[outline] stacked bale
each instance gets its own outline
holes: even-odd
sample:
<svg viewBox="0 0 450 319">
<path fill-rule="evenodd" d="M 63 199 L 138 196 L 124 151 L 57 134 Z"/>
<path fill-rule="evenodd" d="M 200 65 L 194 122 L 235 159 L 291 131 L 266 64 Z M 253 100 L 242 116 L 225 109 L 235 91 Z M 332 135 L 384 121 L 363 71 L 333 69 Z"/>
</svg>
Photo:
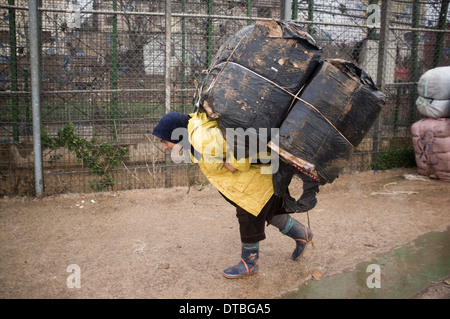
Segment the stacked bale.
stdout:
<svg viewBox="0 0 450 319">
<path fill-rule="evenodd" d="M 418 90 L 419 96 L 416 102 L 417 108 L 420 114 L 425 117 L 412 125 L 411 130 L 416 162 L 419 174 L 445 181 L 450 181 L 450 67 L 437 67 L 424 73 L 419 80 L 418 85 Z"/>
<path fill-rule="evenodd" d="M 322 184 L 332 182 L 339 174 L 346 165 L 353 151 L 354 147 L 358 145 L 372 126 L 380 111 L 383 103 L 383 95 L 375 86 L 371 78 L 362 70 L 349 61 L 335 59 L 322 62 L 309 82 L 295 101 L 292 108 L 280 128 L 279 145 L 271 145 L 277 152 L 311 176 L 320 180 Z"/>
<path fill-rule="evenodd" d="M 316 45 L 312 37 L 293 22 L 272 21 L 259 22 L 240 31 L 226 42 L 219 50 L 202 85 L 197 92 L 196 103 L 199 112 L 206 112 L 210 119 L 216 120 L 228 144 L 234 148 L 236 158 L 240 159 L 239 149 L 245 148 L 244 157 L 252 157 L 247 141 L 261 140 L 260 129 L 266 129 L 264 139 L 271 150 L 279 154 L 282 161 L 273 175 L 274 193 L 283 198 L 287 211 L 307 211 L 316 205 L 315 195 L 319 190 L 319 184 L 331 183 L 345 166 L 355 146 L 359 144 L 376 119 L 384 102 L 383 97 L 367 74 L 352 63 L 341 60 L 322 61 L 321 57 L 322 51 Z M 303 180 L 303 194 L 297 202 L 290 196 L 288 187 L 294 174 Z M 243 129 L 243 137 L 236 133 L 233 140 L 226 139 L 227 129 Z M 279 135 L 271 136 L 269 131 L 273 128 L 279 129 Z M 252 133 L 257 139 L 252 139 Z"/>
<path fill-rule="evenodd" d="M 297 25 L 291 22 L 275 21 L 262 21 L 242 29 L 222 45 L 215 57 L 204 82 L 198 93 L 198 104 L 200 111 L 205 111 L 211 119 L 217 120 L 219 127 L 226 137 L 226 129 L 242 128 L 248 136 L 254 134 L 257 140 L 260 129 L 266 129 L 267 135 L 263 139 L 270 139 L 270 129 L 279 127 L 287 114 L 293 98 L 300 90 L 314 71 L 320 60 L 322 52 L 316 45 L 312 37 Z M 252 156 L 247 145 L 235 145 L 246 138 L 238 134 L 234 143 L 228 142 L 238 147 L 245 147 L 245 157 Z"/>
</svg>

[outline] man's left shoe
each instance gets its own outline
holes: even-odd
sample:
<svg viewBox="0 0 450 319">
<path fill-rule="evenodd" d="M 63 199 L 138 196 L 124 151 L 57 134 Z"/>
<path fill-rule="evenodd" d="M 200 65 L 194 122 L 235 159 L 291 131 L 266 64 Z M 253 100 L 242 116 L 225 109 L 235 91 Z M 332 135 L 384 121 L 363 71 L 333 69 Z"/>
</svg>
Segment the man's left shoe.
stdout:
<svg viewBox="0 0 450 319">
<path fill-rule="evenodd" d="M 312 240 L 313 234 L 312 230 L 308 228 L 299 222 L 292 218 L 291 217 L 285 229 L 281 230 L 282 233 L 292 238 L 296 241 L 296 247 L 292 254 L 292 258 L 297 261 L 303 254 L 307 246 Z"/>
</svg>

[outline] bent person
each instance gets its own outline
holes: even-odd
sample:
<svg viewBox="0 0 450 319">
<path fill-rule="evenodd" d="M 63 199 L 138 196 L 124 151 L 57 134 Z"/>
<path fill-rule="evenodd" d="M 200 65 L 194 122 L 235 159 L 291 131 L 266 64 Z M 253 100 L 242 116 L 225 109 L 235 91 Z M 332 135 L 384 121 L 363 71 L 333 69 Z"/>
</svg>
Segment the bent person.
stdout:
<svg viewBox="0 0 450 319">
<path fill-rule="evenodd" d="M 258 273 L 259 249 L 259 243 L 266 238 L 265 233 L 265 222 L 278 228 L 281 233 L 295 240 L 295 248 L 292 254 L 293 260 L 298 260 L 303 254 L 313 235 L 311 230 L 293 218 L 283 207 L 283 199 L 273 194 L 272 174 L 263 174 L 261 169 L 264 164 L 253 163 L 248 157 L 237 161 L 225 141 L 216 121 L 210 120 L 205 113 L 198 112 L 188 115 L 174 112 L 164 115 L 154 129 L 153 134 L 160 139 L 164 149 L 178 154 L 182 146 L 189 151 L 191 160 L 198 164 L 204 175 L 229 203 L 236 207 L 236 214 L 239 225 L 241 244 L 241 259 L 237 264 L 224 270 L 223 275 L 227 278 L 240 278 Z M 184 130 L 185 134 L 179 134 Z"/>
</svg>

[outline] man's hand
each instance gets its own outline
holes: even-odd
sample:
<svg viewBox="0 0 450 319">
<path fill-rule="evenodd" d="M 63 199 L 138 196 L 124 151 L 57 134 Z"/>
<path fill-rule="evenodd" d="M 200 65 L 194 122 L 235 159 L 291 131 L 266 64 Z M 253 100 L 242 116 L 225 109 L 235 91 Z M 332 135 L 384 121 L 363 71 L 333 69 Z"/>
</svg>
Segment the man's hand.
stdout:
<svg viewBox="0 0 450 319">
<path fill-rule="evenodd" d="M 230 171 L 232 173 L 234 173 L 238 170 L 232 166 L 228 163 L 224 163 L 224 167 Z"/>
</svg>

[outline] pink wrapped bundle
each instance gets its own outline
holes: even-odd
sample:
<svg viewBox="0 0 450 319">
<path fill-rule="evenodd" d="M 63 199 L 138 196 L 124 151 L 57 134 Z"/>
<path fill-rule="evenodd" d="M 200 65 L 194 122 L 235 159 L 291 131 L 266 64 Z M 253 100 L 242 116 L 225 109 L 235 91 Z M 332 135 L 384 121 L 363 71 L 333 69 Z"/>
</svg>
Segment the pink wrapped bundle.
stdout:
<svg viewBox="0 0 450 319">
<path fill-rule="evenodd" d="M 450 181 L 450 118 L 440 118 L 436 119 L 428 118 L 424 118 L 413 124 L 411 130 L 413 137 L 413 144 L 415 152 L 416 163 L 418 167 L 418 173 L 429 177 L 439 179 L 443 181 Z"/>
</svg>

